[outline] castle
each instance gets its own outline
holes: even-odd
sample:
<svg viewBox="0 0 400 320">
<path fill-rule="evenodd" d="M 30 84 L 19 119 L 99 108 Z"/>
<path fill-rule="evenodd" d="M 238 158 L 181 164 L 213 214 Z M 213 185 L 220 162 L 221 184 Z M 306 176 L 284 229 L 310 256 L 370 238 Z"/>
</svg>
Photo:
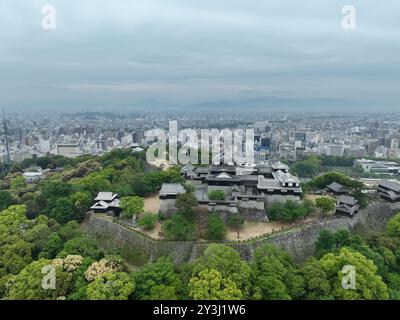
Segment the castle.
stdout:
<svg viewBox="0 0 400 320">
<path fill-rule="evenodd" d="M 219 164 L 215 163 L 207 167 L 188 164 L 181 169 L 182 176 L 186 179 L 186 183 L 193 185 L 195 188 L 195 193 L 199 206 L 207 208 L 208 211 L 214 211 L 230 213 L 241 212 L 250 220 L 267 220 L 265 209 L 266 205 L 278 201 L 285 201 L 290 200 L 299 201 L 302 193 L 299 179 L 295 176 L 289 173 L 289 167 L 281 162 L 269 161 L 252 164 L 235 164 L 231 162 L 227 164 Z M 164 184 L 160 192 L 160 212 L 164 214 L 171 214 L 174 210 L 174 205 L 176 198 L 180 193 L 184 192 L 181 185 L 177 184 Z M 223 200 L 215 200 L 209 199 L 209 193 L 216 191 L 223 192 L 224 196 Z M 166 194 L 166 189 L 168 192 L 168 197 Z"/>
</svg>

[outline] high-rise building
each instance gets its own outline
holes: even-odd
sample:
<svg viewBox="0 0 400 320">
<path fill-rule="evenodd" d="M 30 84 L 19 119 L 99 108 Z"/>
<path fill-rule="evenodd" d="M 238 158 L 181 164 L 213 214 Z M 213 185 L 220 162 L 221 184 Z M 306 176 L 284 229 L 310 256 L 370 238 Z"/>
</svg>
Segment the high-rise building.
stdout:
<svg viewBox="0 0 400 320">
<path fill-rule="evenodd" d="M 302 141 L 302 142 L 306 141 L 306 133 L 302 132 L 299 132 L 295 133 L 295 141 Z"/>
<path fill-rule="evenodd" d="M 144 132 L 142 131 L 137 131 L 132 133 L 132 142 L 138 144 L 143 144 L 144 138 Z"/>
<path fill-rule="evenodd" d="M 261 139 L 261 150 L 271 150 L 271 139 L 266 137 L 265 137 Z"/>
</svg>

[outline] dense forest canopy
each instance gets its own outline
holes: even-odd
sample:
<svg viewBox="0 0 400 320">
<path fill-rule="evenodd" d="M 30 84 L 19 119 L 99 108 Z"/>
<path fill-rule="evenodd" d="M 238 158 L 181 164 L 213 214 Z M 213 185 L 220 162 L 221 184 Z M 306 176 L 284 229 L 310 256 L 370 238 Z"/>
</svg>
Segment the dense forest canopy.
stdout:
<svg viewBox="0 0 400 320">
<path fill-rule="evenodd" d="M 321 231 L 315 246 L 314 256 L 300 264 L 293 262 L 287 253 L 271 245 L 266 245 L 256 248 L 253 261 L 244 261 L 238 252 L 226 244 L 210 244 L 201 257 L 191 263 L 175 265 L 169 257 L 163 257 L 138 269 L 131 266 L 115 252 L 105 252 L 83 232 L 80 226 L 97 193 L 104 190 L 118 193 L 123 197 L 141 197 L 157 192 L 164 182 L 184 182 L 177 167 L 163 171 L 146 167 L 143 153 L 135 153 L 130 150 L 115 150 L 99 157 L 81 157 L 73 160 L 60 157 L 49 157 L 29 160 L 16 167 L 0 181 L 0 299 L 69 299 L 74 300 L 97 299 L 209 299 L 214 300 L 237 299 L 400 299 L 400 213 L 390 220 L 385 231 L 367 238 L 362 237 L 345 230 L 335 232 Z M 174 239 L 180 236 L 184 238 L 193 233 L 196 220 L 193 210 L 196 200 L 187 186 L 187 192 L 178 201 L 179 212 L 166 223 L 165 232 L 167 238 Z M 39 166 L 50 169 L 64 167 L 62 171 L 55 171 L 38 183 L 27 184 L 21 175 L 22 170 L 32 166 Z M 290 204 L 272 207 L 272 214 L 277 217 L 305 216 L 312 207 L 308 202 L 302 205 Z M 330 174 L 312 179 L 309 187 L 320 188 L 334 180 L 357 191 L 360 185 L 337 174 Z M 208 231 L 205 236 L 211 239 L 221 239 L 226 227 L 218 216 L 210 215 L 207 221 Z M 355 289 L 344 289 L 341 284 L 345 274 L 342 270 L 347 265 L 355 266 L 358 284 Z M 56 271 L 56 290 L 47 290 L 42 288 L 43 270 L 47 266 L 53 266 Z M 227 224 L 236 228 L 239 234 L 243 220 L 236 216 Z M 156 218 L 148 213 L 142 225 L 151 228 Z M 138 203 L 126 203 L 135 212 Z"/>
</svg>

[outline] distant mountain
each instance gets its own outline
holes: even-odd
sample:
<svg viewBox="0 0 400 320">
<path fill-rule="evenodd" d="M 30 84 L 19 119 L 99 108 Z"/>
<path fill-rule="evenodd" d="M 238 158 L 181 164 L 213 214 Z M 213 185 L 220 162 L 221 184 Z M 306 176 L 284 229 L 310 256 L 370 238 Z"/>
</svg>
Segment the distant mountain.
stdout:
<svg viewBox="0 0 400 320">
<path fill-rule="evenodd" d="M 237 112 L 242 111 L 268 111 L 272 112 L 281 111 L 292 111 L 296 112 L 307 111 L 317 111 L 321 112 L 332 111 L 356 111 L 351 108 L 370 107 L 370 102 L 358 100 L 334 99 L 325 98 L 317 99 L 301 99 L 293 98 L 271 97 L 259 97 L 257 98 L 234 100 L 227 100 L 213 101 L 188 105 L 187 108 L 196 109 L 207 111 L 220 111 L 229 110 Z"/>
</svg>

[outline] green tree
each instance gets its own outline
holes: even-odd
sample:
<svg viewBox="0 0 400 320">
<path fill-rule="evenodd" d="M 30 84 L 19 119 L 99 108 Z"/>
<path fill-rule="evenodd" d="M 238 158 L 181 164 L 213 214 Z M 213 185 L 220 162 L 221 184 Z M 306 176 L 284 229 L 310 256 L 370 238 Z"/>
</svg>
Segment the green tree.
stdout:
<svg viewBox="0 0 400 320">
<path fill-rule="evenodd" d="M 196 190 L 196 188 L 193 184 L 187 183 L 186 184 L 185 182 L 184 187 L 186 191 L 186 193 L 190 193 L 194 194 Z"/>
<path fill-rule="evenodd" d="M 43 211 L 46 207 L 48 202 L 44 195 L 40 192 L 27 192 L 29 193 L 25 193 L 22 197 L 21 202 L 25 204 L 27 209 L 28 213 L 34 214 L 38 214 Z"/>
<path fill-rule="evenodd" d="M 137 174 L 135 170 L 130 167 L 126 167 L 115 172 L 115 175 L 112 180 L 112 185 L 116 192 L 122 197 L 124 197 L 129 196 L 135 193 L 134 190 L 133 185 L 135 181 Z M 126 165 L 128 165 L 127 162 Z"/>
<path fill-rule="evenodd" d="M 56 180 L 46 180 L 41 184 L 40 188 L 42 195 L 49 200 L 51 199 L 52 200 L 58 198 L 66 198 L 70 196 L 71 190 L 72 189 L 71 185 L 62 181 Z"/>
<path fill-rule="evenodd" d="M 176 201 L 175 206 L 178 210 L 178 212 L 184 216 L 188 220 L 193 222 L 195 219 L 195 209 L 197 206 L 197 200 L 196 196 L 192 193 L 184 193 L 179 195 L 178 194 Z"/>
<path fill-rule="evenodd" d="M 62 239 L 59 235 L 58 233 L 54 232 L 49 235 L 49 236 L 42 250 L 39 254 L 39 258 L 51 259 L 56 257 L 59 252 L 63 249 L 64 243 Z"/>
<path fill-rule="evenodd" d="M 170 168 L 165 171 L 157 171 L 144 174 L 135 184 L 134 188 L 136 193 L 141 195 L 145 195 L 149 193 L 153 193 L 160 189 L 163 183 L 184 183 L 184 178 L 180 174 L 179 170 L 176 168 Z"/>
<path fill-rule="evenodd" d="M 74 273 L 73 276 L 73 285 L 67 298 L 69 300 L 87 300 L 87 288 L 89 283 L 88 282 L 85 277 L 85 272 L 88 268 L 93 262 L 94 261 L 90 258 L 84 258 L 81 265 L 79 267 Z"/>
<path fill-rule="evenodd" d="M 222 190 L 215 190 L 208 192 L 208 198 L 209 200 L 220 201 L 225 200 L 225 198 L 226 196 L 224 191 Z"/>
<path fill-rule="evenodd" d="M 70 199 L 66 198 L 60 198 L 56 200 L 55 201 L 54 206 L 51 211 L 49 216 L 54 219 L 58 222 L 62 224 L 67 223 L 67 222 L 72 220 L 76 220 L 80 218 L 78 214 L 76 214 L 72 203 Z"/>
<path fill-rule="evenodd" d="M 42 286 L 42 282 L 44 275 L 42 272 L 43 268 L 47 266 L 52 266 L 52 260 L 41 259 L 33 262 L 27 266 L 16 276 L 11 279 L 9 283 L 9 287 L 6 299 L 13 300 L 54 300 L 61 297 L 65 297 L 72 283 L 72 275 L 64 271 L 62 267 L 55 267 L 56 283 L 55 289 L 44 289 Z"/>
<path fill-rule="evenodd" d="M 92 204 L 93 200 L 90 193 L 88 192 L 75 192 L 71 197 L 72 202 L 75 210 L 81 219 L 82 218 L 83 218 L 85 213 L 88 212 Z"/>
<path fill-rule="evenodd" d="M 310 182 L 308 184 L 311 189 L 323 189 L 333 182 L 336 182 L 348 188 L 355 189 L 361 189 L 364 187 L 363 183 L 352 179 L 341 173 L 335 172 L 330 172 L 323 175 L 321 175 L 315 178 Z"/>
<path fill-rule="evenodd" d="M 98 260 L 103 257 L 102 251 L 98 249 L 96 241 L 85 237 L 78 237 L 70 240 L 65 243 L 63 251 L 60 254 L 62 257 L 68 255 L 80 255 L 84 257 L 89 257 L 95 260 Z"/>
<path fill-rule="evenodd" d="M 307 159 L 303 161 L 297 161 L 294 167 L 295 172 L 301 177 L 312 177 L 316 175 L 320 172 L 321 168 L 321 161 L 318 157 L 314 156 L 312 156 Z"/>
<path fill-rule="evenodd" d="M 272 220 L 289 220 L 291 221 L 303 218 L 312 212 L 312 210 L 308 204 L 306 204 L 289 200 L 285 203 L 279 202 L 274 202 L 267 210 L 268 217 Z"/>
<path fill-rule="evenodd" d="M 26 179 L 22 176 L 20 175 L 11 180 L 11 188 L 12 190 L 17 192 L 26 187 L 27 186 Z"/>
<path fill-rule="evenodd" d="M 149 300 L 179 300 L 176 294 L 176 288 L 172 286 L 168 286 L 163 284 L 159 285 L 155 285 L 151 287 L 150 292 Z"/>
<path fill-rule="evenodd" d="M 11 168 L 11 172 L 14 173 L 21 173 L 23 172 L 23 168 L 21 164 L 19 163 L 14 163 Z"/>
<path fill-rule="evenodd" d="M 227 222 L 228 222 L 228 225 L 235 230 L 236 230 L 237 234 L 237 238 L 240 238 L 240 232 L 243 227 L 245 220 L 243 216 L 239 213 L 235 213 L 231 215 L 230 215 Z"/>
<path fill-rule="evenodd" d="M 160 299 L 167 300 L 176 300 L 177 298 L 179 289 L 182 285 L 179 275 L 175 271 L 171 258 L 162 257 L 155 262 L 146 266 L 134 274 L 136 285 L 135 298 L 142 300 L 156 300 Z"/>
<path fill-rule="evenodd" d="M 189 289 L 189 295 L 195 300 L 239 300 L 243 298 L 243 294 L 237 287 L 235 282 L 228 278 L 224 278 L 220 272 L 214 269 L 204 269 L 195 276 L 191 278 L 188 285 Z"/>
<path fill-rule="evenodd" d="M 49 236 L 52 232 L 48 225 L 47 226 L 47 221 L 43 222 L 45 223 L 39 223 L 35 225 L 31 228 L 27 230 L 26 231 L 24 235 L 24 239 L 30 243 L 33 244 L 33 249 L 32 253 L 34 257 L 37 257 L 38 255 L 43 249 L 44 248 Z M 47 220 L 48 220 L 47 216 L 46 219 Z"/>
<path fill-rule="evenodd" d="M 136 196 L 132 196 L 130 197 L 125 197 L 121 198 L 121 202 L 120 206 L 123 211 L 123 216 L 127 218 L 132 218 L 133 215 L 136 215 L 144 211 L 144 202 L 143 198 Z"/>
<path fill-rule="evenodd" d="M 118 272 L 116 273 L 106 273 L 98 277 L 91 283 L 87 287 L 87 298 L 90 300 L 127 300 L 130 295 L 134 292 L 135 287 L 135 283 L 133 278 L 129 274 L 122 272 Z"/>
<path fill-rule="evenodd" d="M 252 266 L 255 279 L 253 296 L 255 299 L 276 300 L 282 300 L 299 299 L 305 294 L 304 285 L 304 280 L 299 270 L 292 262 L 287 253 L 278 249 L 271 245 L 265 245 L 260 247 L 255 251 L 254 262 Z"/>
<path fill-rule="evenodd" d="M 166 240 L 173 240 L 188 241 L 193 240 L 194 236 L 195 226 L 191 221 L 189 221 L 179 213 L 177 213 L 172 215 L 171 219 L 165 221 L 162 227 L 164 232 Z"/>
<path fill-rule="evenodd" d="M 304 201 L 303 199 L 303 204 L 302 204 L 305 209 L 307 210 L 307 214 L 310 214 L 314 212 L 316 207 L 316 206 L 315 202 L 311 200 L 305 199 Z"/>
<path fill-rule="evenodd" d="M 333 211 L 335 209 L 336 205 L 336 204 L 335 200 L 329 197 L 320 197 L 315 200 L 316 206 L 318 208 L 325 214 L 326 214 Z"/>
<path fill-rule="evenodd" d="M 98 261 L 93 262 L 85 272 L 84 274 L 86 279 L 90 282 L 94 280 L 98 277 L 106 273 L 127 272 L 128 270 L 122 258 L 118 256 L 108 256 Z"/>
<path fill-rule="evenodd" d="M 336 240 L 334 235 L 331 231 L 324 229 L 322 230 L 321 230 L 318 236 L 317 240 L 315 244 L 315 255 L 320 258 L 321 257 L 327 253 L 329 253 L 336 245 Z"/>
<path fill-rule="evenodd" d="M 82 236 L 82 232 L 81 232 L 79 223 L 77 221 L 73 220 L 72 220 L 63 225 L 58 231 L 58 234 L 62 239 L 65 242 L 76 237 L 78 237 Z"/>
<path fill-rule="evenodd" d="M 207 248 L 202 256 L 197 259 L 193 267 L 193 275 L 196 275 L 203 270 L 208 269 L 214 269 L 221 273 L 223 278 L 228 278 L 233 281 L 243 294 L 244 299 L 248 296 L 251 284 L 251 270 L 248 264 L 240 258 L 240 254 L 235 250 L 229 246 L 218 244 L 210 244 Z"/>
<path fill-rule="evenodd" d="M 387 224 L 387 232 L 390 236 L 395 237 L 400 237 L 400 213 L 397 214 L 391 218 Z"/>
<path fill-rule="evenodd" d="M 326 273 L 315 258 L 312 258 L 303 266 L 302 271 L 306 285 L 306 294 L 305 298 L 311 300 L 333 300 L 334 298 L 332 293 L 332 289 L 331 284 Z"/>
<path fill-rule="evenodd" d="M 373 261 L 368 259 L 360 253 L 344 247 L 337 254 L 329 253 L 320 259 L 318 263 L 320 268 L 326 275 L 332 289 L 332 295 L 334 299 L 341 300 L 359 300 L 357 299 L 373 300 L 388 299 L 388 288 L 377 273 L 377 268 Z M 356 285 L 355 289 L 344 289 L 342 285 L 342 280 L 348 274 L 342 270 L 346 266 L 350 266 L 354 267 L 356 274 Z M 326 287 L 326 281 L 322 284 Z M 316 287 L 316 290 L 321 290 L 320 288 Z"/>
<path fill-rule="evenodd" d="M 207 226 L 206 239 L 211 240 L 223 240 L 225 236 L 227 230 L 225 224 L 223 220 L 219 215 L 215 213 L 212 213 L 208 215 L 208 221 Z"/>
<path fill-rule="evenodd" d="M 146 230 L 151 230 L 155 228 L 155 225 L 157 221 L 158 217 L 156 214 L 146 213 L 139 221 L 138 223 L 139 227 L 140 227 Z"/>
<path fill-rule="evenodd" d="M 101 191 L 110 190 L 111 188 L 111 182 L 101 175 L 97 173 L 91 173 L 78 181 L 78 182 L 75 183 L 78 188 L 81 188 L 81 191 L 86 191 L 90 193 L 92 197 L 94 197 Z"/>
<path fill-rule="evenodd" d="M 360 237 L 354 235 L 347 230 L 343 229 L 340 229 L 335 232 L 322 229 L 317 239 L 315 246 L 316 249 L 315 254 L 316 258 L 320 258 L 327 253 L 339 251 L 340 248 L 345 246 L 350 247 L 358 251 L 362 250 L 365 254 L 367 252 L 364 250 L 370 250 Z"/>
<path fill-rule="evenodd" d="M 0 191 L 0 211 L 7 209 L 10 206 L 15 204 L 15 200 L 11 194 L 7 191 Z"/>
<path fill-rule="evenodd" d="M 0 251 L 0 276 L 4 276 L 8 274 L 16 274 L 23 268 L 32 261 L 32 255 L 33 245 L 19 238 L 18 240 L 16 236 L 12 236 L 2 240 Z M 1 288 L 2 291 L 5 288 Z"/>
<path fill-rule="evenodd" d="M 24 233 L 29 229 L 30 225 L 29 221 L 26 217 L 26 206 L 11 206 L 7 209 L 0 212 L 0 297 L 4 296 L 6 283 L 11 276 L 17 274 L 32 261 L 32 252 L 35 246 L 24 239 Z"/>
</svg>

